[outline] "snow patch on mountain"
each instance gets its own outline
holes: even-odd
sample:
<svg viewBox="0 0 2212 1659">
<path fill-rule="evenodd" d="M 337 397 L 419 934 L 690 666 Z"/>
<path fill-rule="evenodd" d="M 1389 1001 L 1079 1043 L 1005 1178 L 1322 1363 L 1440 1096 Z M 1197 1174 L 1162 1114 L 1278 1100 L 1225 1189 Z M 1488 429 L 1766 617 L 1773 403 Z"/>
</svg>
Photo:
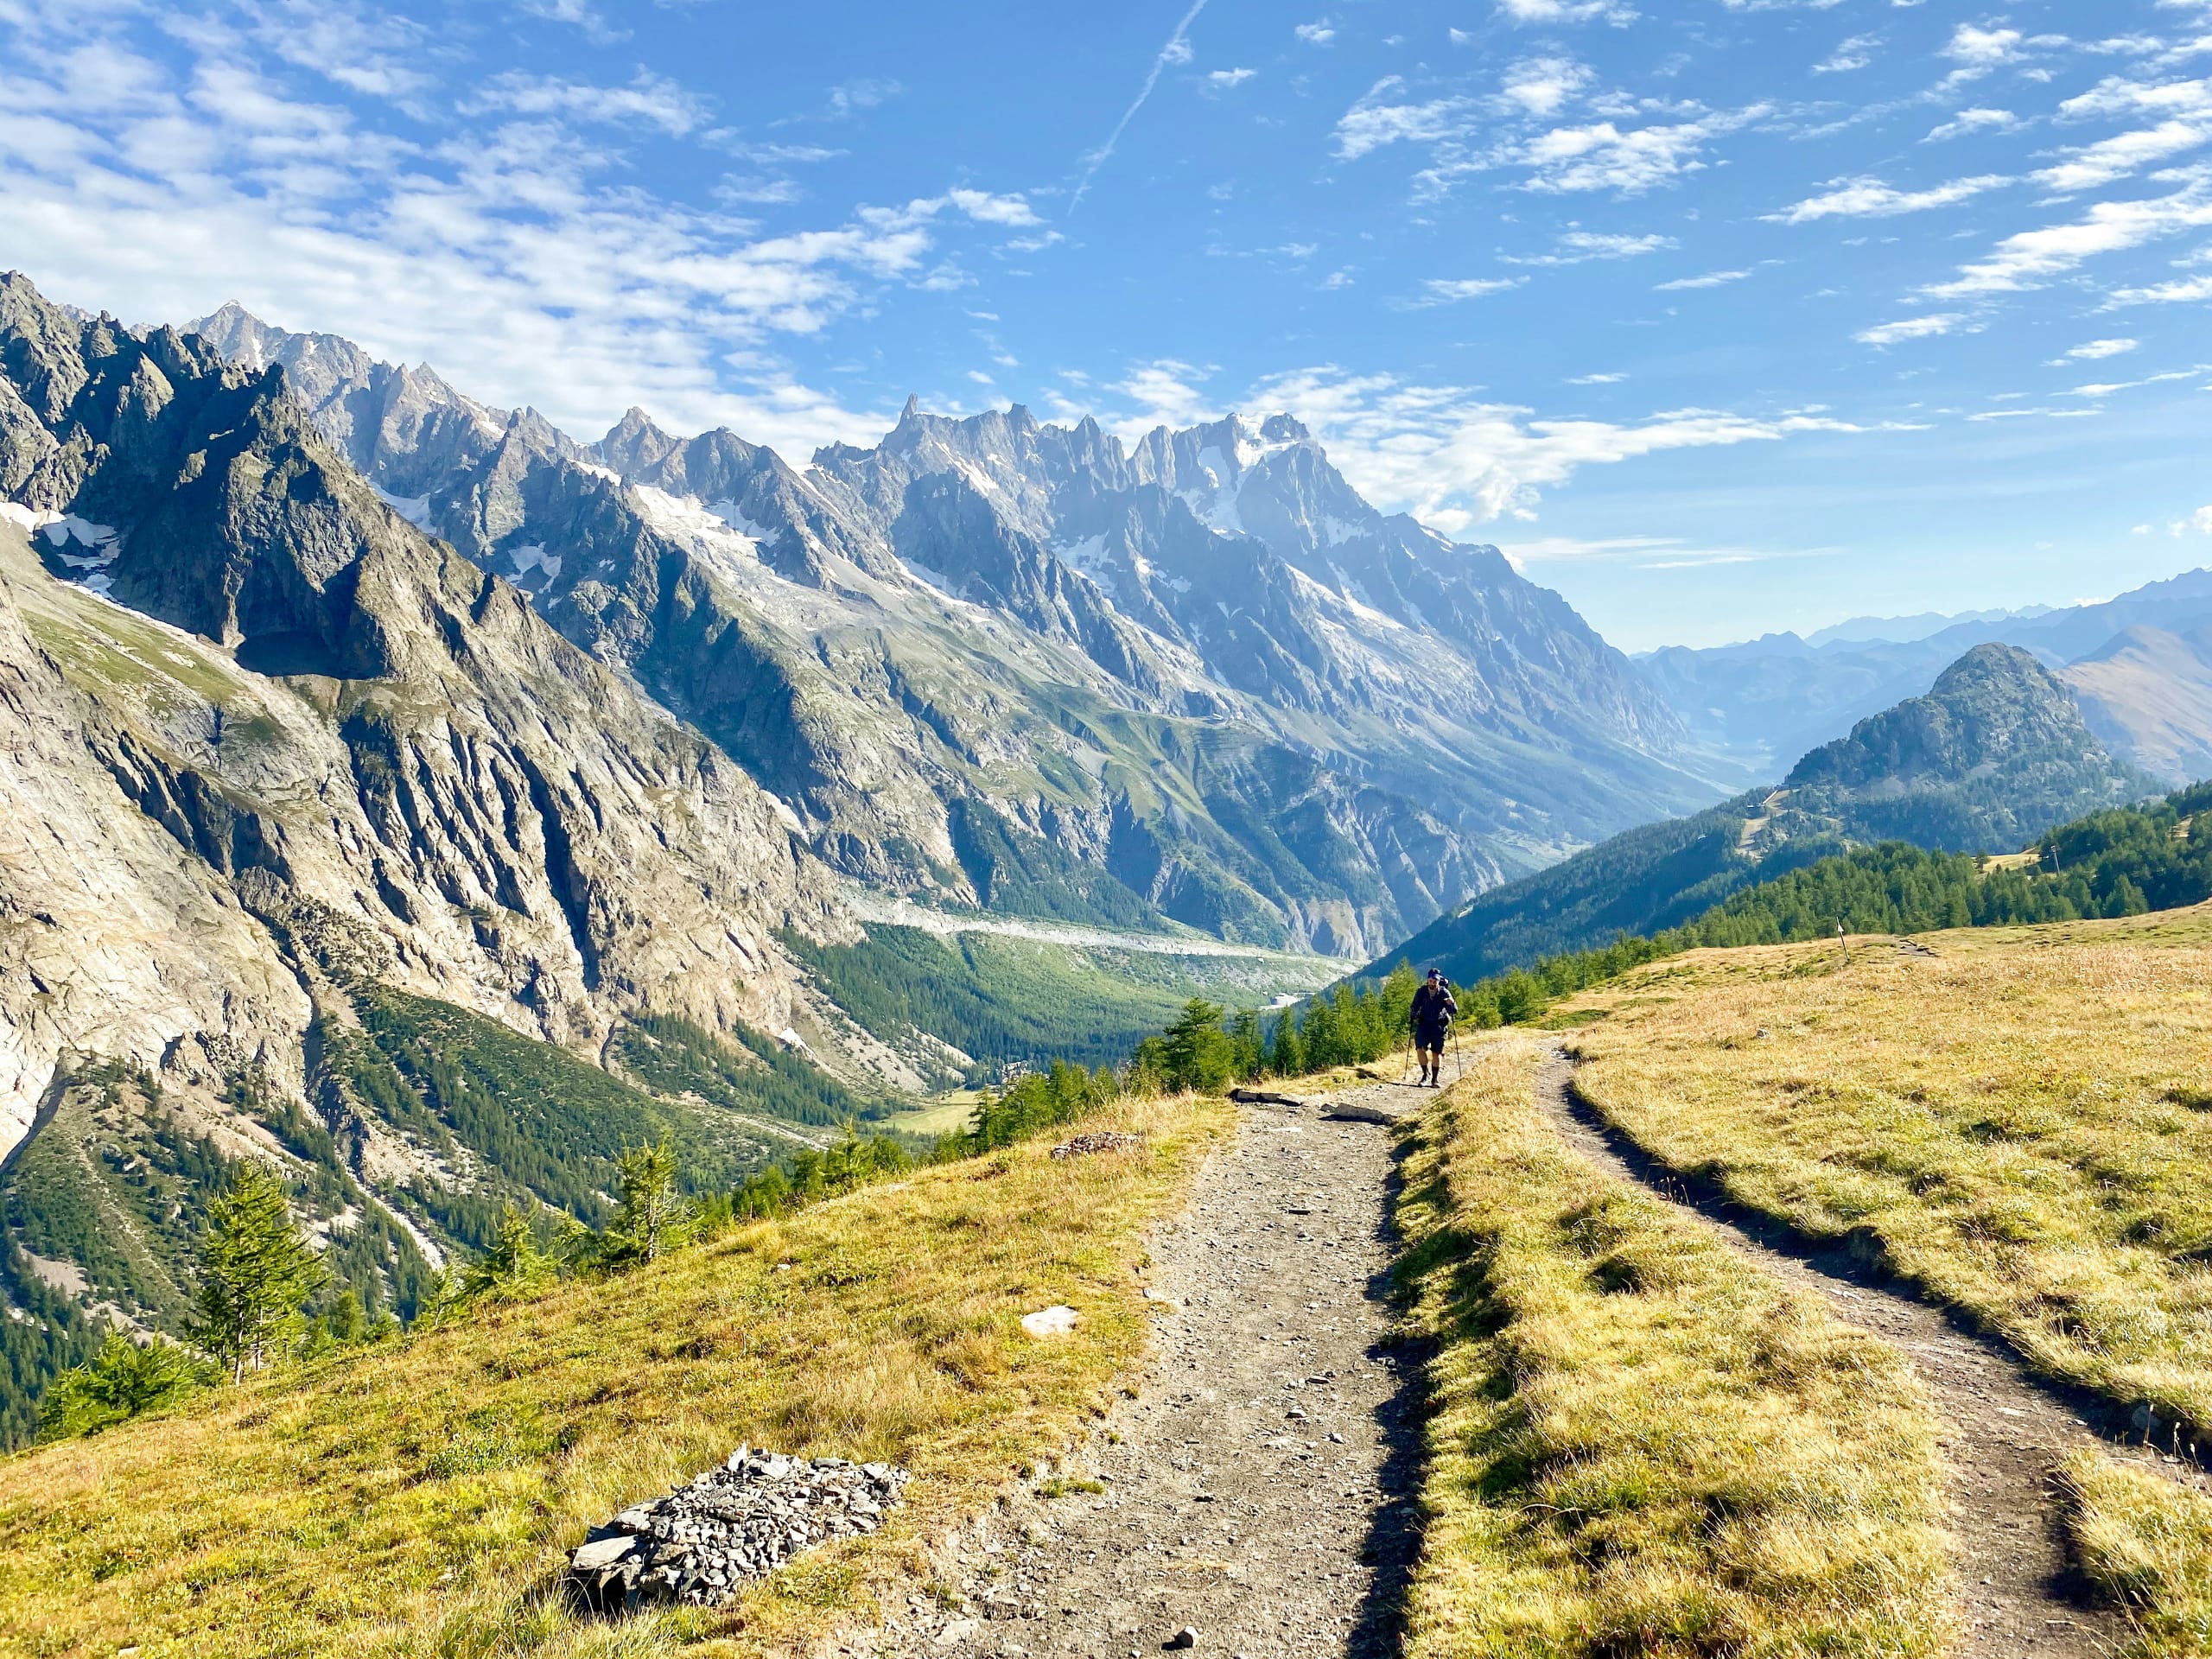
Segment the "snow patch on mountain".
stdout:
<svg viewBox="0 0 2212 1659">
<path fill-rule="evenodd" d="M 401 497 L 372 484 L 372 487 L 381 500 L 401 517 L 417 528 L 428 531 L 433 531 L 430 516 L 430 502 L 428 497 Z"/>
</svg>

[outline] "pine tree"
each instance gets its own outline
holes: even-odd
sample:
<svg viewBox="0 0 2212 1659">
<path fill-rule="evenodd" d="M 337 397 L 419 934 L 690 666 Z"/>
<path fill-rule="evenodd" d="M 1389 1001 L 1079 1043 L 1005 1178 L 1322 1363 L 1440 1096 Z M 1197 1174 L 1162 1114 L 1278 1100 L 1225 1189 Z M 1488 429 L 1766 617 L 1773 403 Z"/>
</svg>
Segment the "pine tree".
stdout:
<svg viewBox="0 0 2212 1659">
<path fill-rule="evenodd" d="M 227 1187 L 209 1202 L 209 1220 L 201 1244 L 200 1281 L 194 1297 L 199 1317 L 193 1335 L 200 1346 L 238 1382 L 266 1363 L 270 1351 L 298 1326 L 301 1306 L 319 1292 L 328 1277 L 321 1256 L 300 1237 L 291 1221 L 287 1186 L 274 1168 L 250 1158 L 235 1166 Z"/>
<path fill-rule="evenodd" d="M 679 1192 L 677 1160 L 670 1140 L 664 1135 L 659 1142 L 622 1150 L 616 1158 L 620 1198 L 616 1212 L 604 1230 L 596 1234 L 573 1225 L 563 1249 L 577 1267 L 620 1268 L 649 1262 L 691 1237 L 699 1220 L 697 1208 Z M 810 1166 L 804 1156 L 799 1161 L 801 1191 L 822 1186 L 821 1160 L 816 1154 Z"/>
<path fill-rule="evenodd" d="M 460 1281 L 460 1294 L 471 1299 L 486 1295 L 515 1296 L 529 1293 L 550 1272 L 553 1264 L 539 1249 L 529 1217 L 512 1201 L 502 1207 L 493 1243 L 484 1254 L 463 1270 Z"/>
</svg>

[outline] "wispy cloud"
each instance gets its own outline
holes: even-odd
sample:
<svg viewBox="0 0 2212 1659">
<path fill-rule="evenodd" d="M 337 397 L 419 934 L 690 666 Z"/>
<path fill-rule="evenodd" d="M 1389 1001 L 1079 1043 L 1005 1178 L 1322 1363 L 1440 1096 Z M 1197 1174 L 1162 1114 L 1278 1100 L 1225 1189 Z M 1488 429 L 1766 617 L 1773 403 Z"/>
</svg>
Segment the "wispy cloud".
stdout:
<svg viewBox="0 0 2212 1659">
<path fill-rule="evenodd" d="M 1958 331 L 1968 321 L 1962 313 L 1942 313 L 1901 320 L 1868 328 L 1857 334 L 1854 338 L 1863 343 L 1884 346 L 1906 340 L 1942 335 Z"/>
<path fill-rule="evenodd" d="M 1821 411 L 1789 409 L 1763 416 L 1693 408 L 1667 410 L 1632 422 L 1548 419 L 1527 408 L 1492 402 L 1465 388 L 1406 382 L 1389 375 L 1358 375 L 1329 365 L 1272 377 L 1253 388 L 1243 406 L 1294 412 L 1328 444 L 1332 455 L 1361 491 L 1379 505 L 1412 512 L 1453 535 L 1487 521 L 1532 516 L 1543 491 L 1565 483 L 1583 467 L 1616 464 L 1674 450 L 1777 442 L 1809 433 L 1849 434 L 1873 429 Z"/>
<path fill-rule="evenodd" d="M 1554 267 L 1577 264 L 1596 260 L 1613 260 L 1633 257 L 1675 246 L 1674 238 L 1656 233 L 1634 234 L 1590 232 L 1576 228 L 1559 236 L 1554 252 L 1534 256 L 1505 256 L 1505 263 L 1519 265 Z"/>
<path fill-rule="evenodd" d="M 1521 286 L 1528 279 L 1522 277 L 1480 279 L 1431 279 L 1422 284 L 1421 296 L 1406 303 L 1420 308 L 1454 303 L 1500 293 Z"/>
<path fill-rule="evenodd" d="M 1695 276 L 1679 278 L 1656 284 L 1654 290 L 1662 292 L 1699 289 L 1718 287 L 1745 279 L 1753 273 L 1747 268 L 1714 271 Z"/>
<path fill-rule="evenodd" d="M 1799 201 L 1778 212 L 1761 216 L 1771 223 L 1802 224 L 1828 217 L 1882 217 L 1924 211 L 1955 204 L 2012 182 L 2008 176 L 1990 175 L 1955 180 L 1919 191 L 1898 190 L 1878 179 L 1861 177 L 1841 181 L 1821 194 Z"/>
<path fill-rule="evenodd" d="M 2049 363 L 2048 366 L 2060 366 L 2072 362 L 2102 359 L 2137 350 L 2140 342 L 2132 338 L 2108 338 L 2088 341 L 2073 347 Z"/>
<path fill-rule="evenodd" d="M 2044 279 L 2071 270 L 2094 257 L 2131 248 L 2187 228 L 2212 223 L 2212 180 L 2199 173 L 2168 195 L 2145 200 L 2097 202 L 2071 222 L 2017 233 L 2000 241 L 1988 257 L 1962 266 L 1956 279 L 1928 286 L 1923 292 L 1938 297 L 1979 296 L 2038 287 Z"/>
<path fill-rule="evenodd" d="M 707 118 L 704 101 L 667 78 L 657 76 L 641 68 L 627 85 L 611 86 L 513 73 L 493 77 L 462 107 L 465 112 L 505 112 L 529 116 L 555 115 L 599 124 L 654 128 L 671 137 L 682 137 L 698 129 Z"/>
<path fill-rule="evenodd" d="M 1939 142 L 1973 134 L 2009 132 L 2022 125 L 2018 118 L 2003 109 L 1971 107 L 1958 111 L 1948 121 L 1939 124 L 1924 136 L 1923 142 Z"/>
<path fill-rule="evenodd" d="M 1842 42 L 1828 58 L 1813 67 L 1815 73 L 1835 73 L 1853 72 L 1868 67 L 1872 62 L 1872 49 L 1880 43 L 1878 35 L 1863 35 L 1850 38 Z"/>
<path fill-rule="evenodd" d="M 1154 59 L 1137 93 L 1103 143 L 1084 158 L 1083 170 L 1069 203 L 1071 215 L 1079 207 L 1101 167 L 1112 156 L 1128 127 L 1154 92 L 1161 75 L 1169 66 L 1189 62 L 1192 55 L 1187 33 L 1207 3 L 1207 0 L 1194 0 Z"/>
<path fill-rule="evenodd" d="M 1516 24 L 1539 26 L 1602 22 L 1622 27 L 1635 21 L 1639 14 L 1624 0 L 1497 0 L 1497 14 Z"/>
</svg>

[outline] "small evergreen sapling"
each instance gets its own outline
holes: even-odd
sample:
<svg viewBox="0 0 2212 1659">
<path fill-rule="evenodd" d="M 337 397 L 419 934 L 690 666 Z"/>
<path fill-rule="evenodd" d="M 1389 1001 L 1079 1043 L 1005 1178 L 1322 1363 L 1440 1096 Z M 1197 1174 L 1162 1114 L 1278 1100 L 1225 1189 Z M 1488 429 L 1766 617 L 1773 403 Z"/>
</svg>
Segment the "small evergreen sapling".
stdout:
<svg viewBox="0 0 2212 1659">
<path fill-rule="evenodd" d="M 96 1433 L 125 1419 L 174 1403 L 201 1387 L 206 1380 L 201 1365 L 175 1344 L 158 1338 L 142 1345 L 111 1330 L 92 1362 L 63 1372 L 48 1389 L 40 1403 L 41 1438 L 50 1440 Z"/>
<path fill-rule="evenodd" d="M 209 1220 L 201 1243 L 200 1281 L 194 1297 L 199 1317 L 193 1333 L 196 1343 L 237 1382 L 266 1363 L 270 1351 L 295 1334 L 301 1323 L 301 1307 L 321 1289 L 328 1275 L 319 1255 L 299 1236 L 291 1219 L 287 1186 L 274 1168 L 250 1158 L 235 1166 L 226 1188 L 208 1203 Z"/>
</svg>

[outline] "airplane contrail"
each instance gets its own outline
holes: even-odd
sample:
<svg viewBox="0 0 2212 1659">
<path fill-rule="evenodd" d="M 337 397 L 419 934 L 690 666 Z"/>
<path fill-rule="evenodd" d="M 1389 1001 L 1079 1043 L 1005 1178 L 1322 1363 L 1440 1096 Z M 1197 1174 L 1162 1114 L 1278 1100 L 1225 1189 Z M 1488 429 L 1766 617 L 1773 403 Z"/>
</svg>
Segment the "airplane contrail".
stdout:
<svg viewBox="0 0 2212 1659">
<path fill-rule="evenodd" d="M 1188 29 L 1206 4 L 1208 0 L 1195 0 L 1154 60 L 1138 94 L 1128 106 L 1103 146 L 1090 154 L 1085 169 L 1071 200 L 1067 213 L 1071 216 L 1086 194 L 1097 170 L 1112 156 L 1125 130 L 1152 93 L 1162 73 L 1171 62 L 1187 61 L 1191 53 L 1186 37 Z"/>
</svg>

